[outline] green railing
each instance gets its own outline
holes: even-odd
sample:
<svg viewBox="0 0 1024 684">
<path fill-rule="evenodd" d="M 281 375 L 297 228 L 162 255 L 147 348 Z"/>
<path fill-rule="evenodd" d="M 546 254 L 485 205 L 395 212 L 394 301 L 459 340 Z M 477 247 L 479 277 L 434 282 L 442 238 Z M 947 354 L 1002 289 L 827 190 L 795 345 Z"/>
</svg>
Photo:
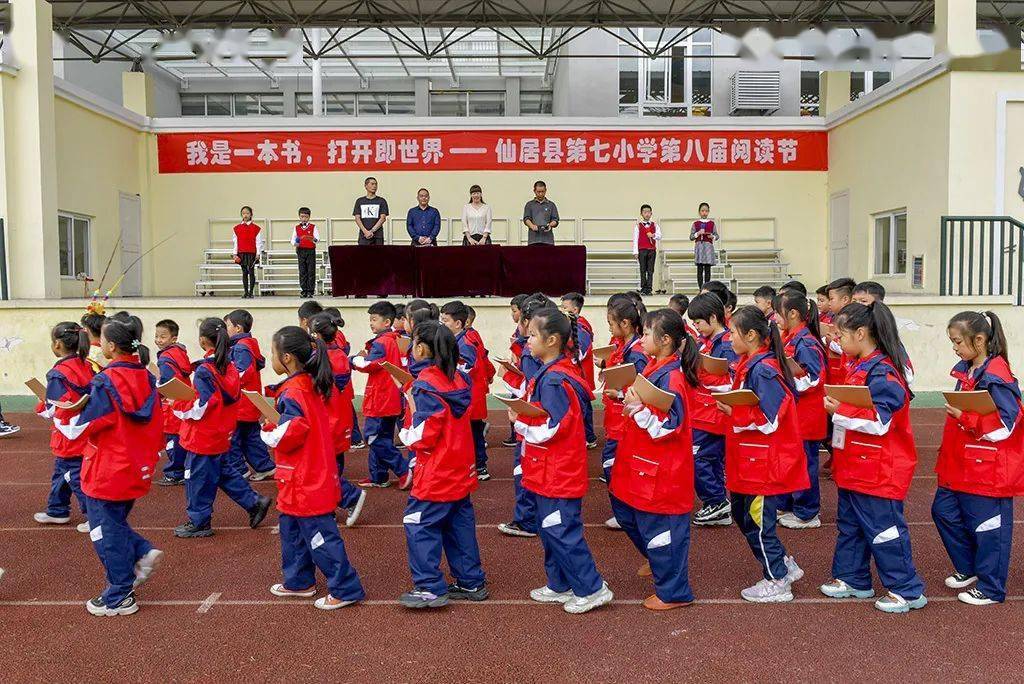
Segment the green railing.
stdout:
<svg viewBox="0 0 1024 684">
<path fill-rule="evenodd" d="M 977 295 L 1012 295 L 1017 305 L 1024 303 L 1024 289 L 1021 284 L 1024 276 L 1024 224 L 1010 216 L 942 216 L 941 224 L 940 295 L 970 296 Z"/>
</svg>

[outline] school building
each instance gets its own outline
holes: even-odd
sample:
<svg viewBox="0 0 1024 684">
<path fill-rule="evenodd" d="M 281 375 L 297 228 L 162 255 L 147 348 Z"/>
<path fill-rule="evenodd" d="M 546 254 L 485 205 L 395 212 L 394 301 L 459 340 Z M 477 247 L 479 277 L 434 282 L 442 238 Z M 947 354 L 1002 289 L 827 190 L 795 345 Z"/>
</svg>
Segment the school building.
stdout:
<svg viewBox="0 0 1024 684">
<path fill-rule="evenodd" d="M 766 12 L 778 3 L 732 2 L 734 15 L 661 15 L 661 25 L 639 9 L 605 19 L 567 15 L 531 26 L 527 17 L 435 16 L 421 33 L 412 18 L 322 14 L 288 26 L 288 18 L 240 15 L 225 31 L 226 16 L 197 3 L 176 20 L 163 3 L 66 3 L 13 0 L 0 8 L 0 395 L 26 394 L 22 381 L 50 366 L 47 330 L 54 322 L 79 318 L 87 294 L 122 277 L 110 305 L 138 312 L 148 326 L 168 315 L 184 324 L 234 308 L 239 272 L 225 257 L 240 206 L 251 205 L 278 255 L 261 265 L 262 290 L 278 295 L 248 302 L 265 345 L 276 326 L 294 322 L 295 294 L 288 240 L 298 206 L 309 206 L 325 237 L 322 246 L 355 242 L 352 207 L 371 174 L 390 205 L 389 242 L 408 244 L 403 218 L 424 186 L 443 217 L 441 245 L 461 243 L 460 215 L 471 185 L 480 184 L 493 211 L 495 243 L 526 244 L 521 212 L 535 179 L 544 179 L 562 217 L 556 240 L 588 247 L 588 317 L 600 321 L 605 293 L 637 286 L 629 239 L 641 203 L 651 203 L 665 235 L 658 283 L 668 292 L 696 293 L 689 227 L 705 200 L 722 233 L 722 259 L 712 276 L 730 281 L 743 296 L 760 284 L 799 278 L 812 289 L 838 276 L 875 280 L 886 286 L 911 356 L 919 361 L 918 390 L 946 388 L 952 359 L 944 329 L 950 314 L 966 308 L 993 308 L 1012 330 L 1020 328 L 1024 248 L 1024 81 L 1018 16 L 994 14 L 990 2 L 939 0 L 929 13 L 907 14 L 910 3 L 884 2 L 845 20 L 821 2 L 819 14 L 795 17 L 787 29 Z M 477 324 L 491 349 L 504 350 L 511 328 L 504 301 L 485 300 Z M 362 340 L 364 300 L 339 300 L 352 341 Z"/>
</svg>

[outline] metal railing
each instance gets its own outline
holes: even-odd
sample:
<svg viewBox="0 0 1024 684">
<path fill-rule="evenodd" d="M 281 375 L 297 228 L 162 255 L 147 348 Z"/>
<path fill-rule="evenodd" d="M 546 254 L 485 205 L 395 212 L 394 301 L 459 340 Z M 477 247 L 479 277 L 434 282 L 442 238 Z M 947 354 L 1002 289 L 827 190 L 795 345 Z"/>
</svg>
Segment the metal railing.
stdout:
<svg viewBox="0 0 1024 684">
<path fill-rule="evenodd" d="M 1024 248 L 1024 223 L 1008 216 L 943 216 L 941 220 L 940 245 L 940 295 L 972 296 L 977 295 L 1013 295 L 1016 305 L 1024 304 Z"/>
</svg>

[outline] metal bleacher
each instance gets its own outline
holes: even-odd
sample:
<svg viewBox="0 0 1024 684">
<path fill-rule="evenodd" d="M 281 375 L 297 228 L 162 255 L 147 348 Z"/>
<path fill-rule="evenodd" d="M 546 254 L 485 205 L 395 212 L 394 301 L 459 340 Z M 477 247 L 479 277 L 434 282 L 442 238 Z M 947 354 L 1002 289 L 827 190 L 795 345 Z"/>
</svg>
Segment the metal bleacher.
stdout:
<svg viewBox="0 0 1024 684">
<path fill-rule="evenodd" d="M 780 285 L 792 276 L 776 241 L 776 223 L 774 218 L 715 218 L 723 239 L 716 244 L 718 264 L 712 268 L 711 278 L 728 282 L 737 294 L 749 294 L 762 284 Z M 631 248 L 633 218 L 563 218 L 555 235 L 557 244 L 581 244 L 587 246 L 587 292 L 594 294 L 609 293 L 636 288 L 638 284 L 638 265 Z M 257 293 L 262 296 L 283 295 L 296 297 L 299 293 L 297 258 L 289 239 L 296 219 L 253 218 L 267 230 L 267 251 L 256 264 Z M 655 275 L 655 290 L 670 293 L 695 291 L 696 270 L 689 233 L 693 218 L 657 219 L 662 229 L 662 247 Z M 196 296 L 242 295 L 239 267 L 232 260 L 230 232 L 237 219 L 210 219 L 208 223 L 209 248 L 205 250 L 195 285 Z M 321 241 L 318 247 L 317 270 L 317 295 L 329 295 L 331 291 L 331 266 L 326 252 L 329 245 L 355 244 L 357 232 L 352 217 L 311 219 L 319 228 Z M 519 220 L 508 218 L 494 218 L 492 226 L 492 239 L 496 244 L 523 245 L 527 243 L 527 230 Z M 462 244 L 462 227 L 460 218 L 442 218 L 442 229 L 437 243 L 442 246 Z M 386 244 L 405 244 L 404 216 L 392 216 L 384 227 Z"/>
</svg>

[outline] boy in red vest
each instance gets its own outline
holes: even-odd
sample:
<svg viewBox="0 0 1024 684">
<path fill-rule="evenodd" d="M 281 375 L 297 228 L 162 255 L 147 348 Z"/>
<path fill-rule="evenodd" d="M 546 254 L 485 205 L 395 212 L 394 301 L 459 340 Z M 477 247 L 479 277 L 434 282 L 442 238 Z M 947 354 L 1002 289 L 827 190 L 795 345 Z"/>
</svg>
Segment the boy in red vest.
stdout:
<svg viewBox="0 0 1024 684">
<path fill-rule="evenodd" d="M 158 384 L 164 384 L 176 378 L 192 387 L 191 375 L 192 366 L 185 346 L 178 342 L 179 326 L 174 320 L 166 319 L 158 322 L 155 327 L 155 343 L 158 349 L 157 366 L 159 371 Z M 180 446 L 180 436 L 181 420 L 173 413 L 171 400 L 163 398 L 164 433 L 168 460 L 163 469 L 163 477 L 154 483 L 161 486 L 185 485 L 184 477 L 186 450 Z"/>
<path fill-rule="evenodd" d="M 239 403 L 237 415 L 237 425 L 232 436 L 230 450 L 226 458 L 244 477 L 250 467 L 252 471 L 249 480 L 256 482 L 271 478 L 275 473 L 275 465 L 260 435 L 261 429 L 259 422 L 261 415 L 252 403 L 243 398 Z M 251 334 L 253 319 L 251 313 L 245 310 L 235 310 L 223 318 L 230 338 L 229 358 L 240 374 L 241 389 L 262 393 L 263 388 L 260 372 L 267 363 L 260 350 L 258 342 Z"/>
<path fill-rule="evenodd" d="M 235 263 L 239 264 L 242 270 L 243 288 L 243 298 L 253 298 L 255 285 L 255 265 L 258 255 L 265 251 L 264 242 L 260 226 L 252 221 L 253 209 L 248 206 L 242 206 L 241 211 L 242 222 L 233 227 L 233 250 L 235 257 Z"/>
<path fill-rule="evenodd" d="M 657 223 L 652 220 L 652 207 L 648 204 L 642 204 L 641 209 L 641 220 L 634 225 L 633 238 L 633 255 L 638 258 L 640 273 L 640 295 L 651 295 L 653 290 L 653 281 L 658 243 L 661 239 L 661 230 Z"/>
<path fill-rule="evenodd" d="M 316 246 L 320 238 L 317 227 L 310 220 L 311 212 L 308 207 L 301 207 L 298 212 L 300 221 L 295 227 L 292 242 L 296 249 L 298 263 L 301 298 L 309 298 L 314 296 L 316 277 Z"/>
</svg>

